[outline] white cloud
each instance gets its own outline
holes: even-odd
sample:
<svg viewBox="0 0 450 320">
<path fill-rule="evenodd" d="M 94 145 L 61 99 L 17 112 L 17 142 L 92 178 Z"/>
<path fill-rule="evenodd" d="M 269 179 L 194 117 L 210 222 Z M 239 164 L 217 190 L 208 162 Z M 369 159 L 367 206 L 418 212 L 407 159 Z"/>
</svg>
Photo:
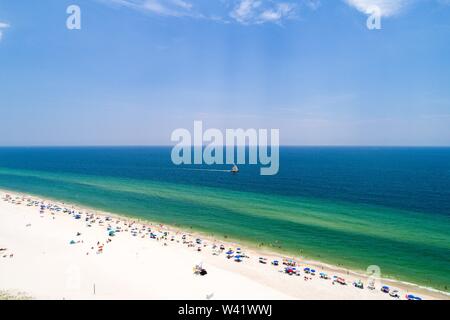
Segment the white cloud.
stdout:
<svg viewBox="0 0 450 320">
<path fill-rule="evenodd" d="M 398 14 L 408 5 L 413 1 L 411 0 L 344 0 L 348 5 L 352 6 L 363 13 L 367 14 L 372 13 L 372 9 L 375 7 L 379 9 L 382 16 L 386 17 L 393 16 Z"/>
<path fill-rule="evenodd" d="M 163 16 L 180 17 L 201 17 L 201 15 L 193 11 L 193 6 L 190 2 L 183 0 L 100 0 L 103 2 L 119 6 L 128 7 L 137 10 L 151 13 Z"/>
<path fill-rule="evenodd" d="M 304 4 L 309 8 L 313 10 L 317 10 L 321 5 L 321 0 L 304 0 Z"/>
<path fill-rule="evenodd" d="M 0 20 L 0 41 L 2 40 L 3 34 L 3 29 L 6 29 L 10 27 L 11 26 L 7 23 L 5 22 L 1 22 Z"/>
<path fill-rule="evenodd" d="M 182 16 L 191 15 L 190 11 L 192 7 L 192 4 L 180 0 L 164 1 L 164 4 L 158 0 L 147 0 L 142 4 L 143 8 L 152 12 L 160 15 L 171 16 Z"/>
<path fill-rule="evenodd" d="M 294 7 L 292 4 L 285 3 L 281 3 L 276 6 L 276 8 L 266 10 L 260 14 L 260 20 L 263 22 L 275 22 L 279 21 L 284 18 L 290 17 L 293 13 Z"/>
<path fill-rule="evenodd" d="M 176 5 L 182 8 L 190 10 L 193 6 L 192 4 L 182 0 L 173 0 L 172 2 Z"/>
<path fill-rule="evenodd" d="M 238 21 L 243 23 L 253 18 L 255 14 L 256 9 L 261 6 L 261 1 L 255 0 L 241 0 L 236 6 L 232 12 L 230 13 L 231 17 Z"/>
<path fill-rule="evenodd" d="M 143 12 L 169 17 L 180 17 L 197 18 L 226 23 L 233 21 L 246 25 L 251 24 L 260 24 L 268 22 L 279 23 L 283 20 L 294 16 L 295 6 L 293 3 L 283 2 L 283 0 L 213 0 L 218 2 L 220 13 L 210 14 L 205 13 L 194 7 L 195 0 L 97 0 L 106 4 L 121 7 L 126 7 Z M 301 0 L 306 2 L 308 6 L 316 7 L 320 0 Z M 294 0 L 285 0 L 289 2 Z"/>
<path fill-rule="evenodd" d="M 275 23 L 279 24 L 286 19 L 291 19 L 296 17 L 297 11 L 302 8 L 306 8 L 314 11 L 318 9 L 322 6 L 322 0 L 207 0 L 217 2 L 217 7 L 212 9 L 208 6 L 195 6 L 193 5 L 203 2 L 198 0 L 96 0 L 108 4 L 121 7 L 126 7 L 143 12 L 169 17 L 181 17 L 202 19 L 224 23 L 236 22 L 245 25 L 269 23 Z M 365 14 L 374 14 L 374 7 L 379 9 L 381 16 L 386 17 L 394 16 L 401 13 L 407 7 L 418 0 L 341 0 L 346 4 Z M 440 4 L 445 6 L 450 5 L 450 0 L 433 0 L 434 3 Z M 206 12 L 209 8 L 210 12 Z"/>
<path fill-rule="evenodd" d="M 268 22 L 272 22 L 279 23 L 284 19 L 293 17 L 294 13 L 295 4 L 284 2 L 279 2 L 263 0 L 239 0 L 230 14 L 231 17 L 238 22 L 244 24 L 260 24 Z"/>
</svg>

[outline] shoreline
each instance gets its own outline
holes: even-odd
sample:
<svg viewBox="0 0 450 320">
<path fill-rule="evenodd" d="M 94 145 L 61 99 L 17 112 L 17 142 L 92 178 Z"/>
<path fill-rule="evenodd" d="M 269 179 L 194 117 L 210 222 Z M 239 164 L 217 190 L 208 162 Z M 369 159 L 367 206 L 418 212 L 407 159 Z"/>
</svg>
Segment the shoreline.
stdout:
<svg viewBox="0 0 450 320">
<path fill-rule="evenodd" d="M 76 211 L 92 214 L 98 217 L 117 219 L 123 223 L 133 221 L 133 224 L 140 225 L 148 225 L 165 230 L 170 234 L 188 234 L 190 238 L 199 238 L 206 243 L 220 243 L 227 247 L 233 248 L 240 247 L 252 257 L 264 256 L 269 261 L 276 259 L 280 260 L 287 259 L 298 261 L 300 266 L 306 266 L 316 268 L 318 272 L 324 272 L 336 275 L 340 277 L 360 279 L 367 285 L 368 276 L 360 270 L 354 270 L 302 257 L 294 257 L 287 254 L 264 248 L 259 247 L 246 241 L 227 239 L 193 229 L 189 229 L 174 225 L 168 225 L 135 217 L 125 214 L 112 213 L 87 207 L 83 205 L 69 203 L 59 200 L 32 194 L 10 190 L 0 189 L 1 197 L 3 201 L 5 194 L 24 199 L 31 199 L 35 201 L 50 203 L 61 207 L 70 208 Z M 431 288 L 424 287 L 419 285 L 398 280 L 380 277 L 382 278 L 377 279 L 385 285 L 391 286 L 403 291 L 418 293 L 430 299 L 449 299 L 450 293 Z M 0 290 L 5 289 L 0 286 Z"/>
</svg>

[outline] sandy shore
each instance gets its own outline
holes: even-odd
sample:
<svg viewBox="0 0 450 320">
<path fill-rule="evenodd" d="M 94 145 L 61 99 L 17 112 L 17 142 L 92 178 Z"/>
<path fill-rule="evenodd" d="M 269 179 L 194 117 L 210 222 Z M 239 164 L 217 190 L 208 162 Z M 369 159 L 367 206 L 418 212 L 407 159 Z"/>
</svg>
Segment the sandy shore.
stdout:
<svg viewBox="0 0 450 320">
<path fill-rule="evenodd" d="M 380 291 L 381 286 L 386 284 L 399 290 L 400 299 L 405 299 L 406 294 L 411 293 L 425 299 L 449 299 L 448 295 L 401 283 L 377 280 L 373 291 L 366 288 L 369 281 L 365 276 L 315 262 L 296 261 L 301 275 L 289 275 L 284 272 L 285 266 L 281 264 L 283 257 L 270 253 L 258 252 L 249 248 L 242 248 L 242 254 L 249 257 L 235 263 L 234 258 L 228 259 L 226 253 L 230 247 L 236 252 L 236 244 L 227 243 L 168 227 L 115 216 L 69 205 L 4 191 L 0 191 L 0 249 L 5 249 L 0 252 L 0 291 L 13 295 L 17 292 L 38 299 L 395 299 Z M 199 263 L 208 271 L 206 276 L 195 275 L 192 268 Z M 360 279 L 366 284 L 364 289 L 355 288 L 351 283 Z M 46 205 L 58 205 L 61 210 L 40 209 L 42 202 Z M 333 276 L 345 278 L 346 286 L 333 282 Z M 316 268 L 316 275 L 305 274 L 303 267 Z M 319 272 L 326 272 L 331 279 L 320 279 Z M 262 264 L 258 261 L 261 256 L 267 258 L 268 264 Z M 273 266 L 270 262 L 275 259 L 280 261 L 280 266 Z M 119 231 L 110 236 L 108 228 Z M 7 194 L 12 195 L 8 201 L 3 200 Z M 195 242 L 200 236 L 202 240 L 200 245 Z M 64 207 L 71 212 L 63 212 Z M 79 220 L 74 217 L 80 213 Z M 221 244 L 226 250 L 220 250 Z"/>
</svg>

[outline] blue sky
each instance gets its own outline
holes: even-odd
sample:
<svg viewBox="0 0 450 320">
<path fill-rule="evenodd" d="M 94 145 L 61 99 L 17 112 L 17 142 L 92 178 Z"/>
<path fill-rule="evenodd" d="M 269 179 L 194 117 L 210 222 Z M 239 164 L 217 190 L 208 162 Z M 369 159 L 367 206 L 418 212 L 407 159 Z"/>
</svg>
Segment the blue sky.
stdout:
<svg viewBox="0 0 450 320">
<path fill-rule="evenodd" d="M 450 145 L 450 0 L 281 0 L 53 0 L 33 1 L 0 0 L 0 145 L 135 145 L 170 144 L 170 133 L 177 128 L 192 128 L 194 120 L 203 120 L 206 128 L 279 128 L 282 145 Z M 72 4 L 80 5 L 82 30 L 66 29 L 66 8 Z M 367 9 L 377 4 L 382 14 L 382 30 L 370 30 L 366 28 Z"/>
</svg>

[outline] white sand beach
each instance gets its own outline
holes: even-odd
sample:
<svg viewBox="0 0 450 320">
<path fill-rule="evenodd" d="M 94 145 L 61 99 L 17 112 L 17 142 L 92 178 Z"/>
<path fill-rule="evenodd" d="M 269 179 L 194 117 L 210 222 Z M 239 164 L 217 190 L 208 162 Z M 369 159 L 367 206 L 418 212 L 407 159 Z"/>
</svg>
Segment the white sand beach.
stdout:
<svg viewBox="0 0 450 320">
<path fill-rule="evenodd" d="M 131 219 L 114 216 L 30 196 L 0 191 L 0 292 L 19 293 L 37 299 L 344 299 L 404 299 L 407 293 L 418 295 L 423 299 L 448 299 L 447 295 L 400 283 L 376 282 L 374 290 L 368 290 L 368 278 L 339 270 L 295 259 L 300 275 L 288 275 L 282 262 L 283 257 L 255 251 L 244 247 L 237 254 L 235 245 L 151 223 L 135 222 Z M 399 298 L 394 298 L 379 289 L 386 284 L 399 290 Z M 235 258 L 228 259 L 226 253 L 231 247 L 235 254 L 243 255 L 242 262 L 235 262 Z M 199 264 L 208 272 L 203 276 L 194 274 L 193 267 Z M 360 278 L 364 283 L 364 289 L 355 288 L 352 283 Z M 307 266 L 317 269 L 315 275 L 307 274 L 302 270 Z M 333 281 L 334 275 L 345 278 L 346 286 Z M 322 279 L 319 272 L 326 272 L 330 279 Z M 281 263 L 276 267 L 270 263 L 277 258 Z M 260 263 L 259 257 L 267 257 L 267 264 Z M 196 243 L 200 236 L 201 244 Z M 41 205 L 47 206 L 41 211 Z"/>
</svg>

